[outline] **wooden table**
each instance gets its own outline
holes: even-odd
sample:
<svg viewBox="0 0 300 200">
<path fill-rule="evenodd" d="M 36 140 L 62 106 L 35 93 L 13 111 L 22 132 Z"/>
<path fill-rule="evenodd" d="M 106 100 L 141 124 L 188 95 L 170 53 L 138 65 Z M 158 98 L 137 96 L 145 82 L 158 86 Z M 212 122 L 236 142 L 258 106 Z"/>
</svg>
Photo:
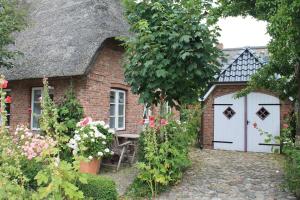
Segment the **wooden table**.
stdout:
<svg viewBox="0 0 300 200">
<path fill-rule="evenodd" d="M 125 133 L 123 134 L 117 134 L 118 139 L 119 138 L 123 138 L 128 141 L 128 140 L 132 141 L 133 152 L 131 160 L 131 164 L 134 163 L 135 156 L 137 152 L 138 144 L 138 140 L 140 136 L 139 134 L 131 134 Z"/>
</svg>

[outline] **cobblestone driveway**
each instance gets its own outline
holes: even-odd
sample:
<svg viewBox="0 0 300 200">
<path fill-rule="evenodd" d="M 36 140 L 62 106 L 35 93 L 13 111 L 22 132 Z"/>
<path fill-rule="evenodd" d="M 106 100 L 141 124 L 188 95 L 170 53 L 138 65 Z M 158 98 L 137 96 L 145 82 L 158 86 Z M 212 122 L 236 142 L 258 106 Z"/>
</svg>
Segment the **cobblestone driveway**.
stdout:
<svg viewBox="0 0 300 200">
<path fill-rule="evenodd" d="M 282 171 L 280 163 L 282 159 L 281 155 L 254 153 L 232 152 L 228 151 L 206 150 L 202 150 L 194 149 L 191 154 L 191 158 L 193 161 L 192 167 L 188 169 L 181 183 L 174 187 L 169 191 L 161 195 L 159 199 L 164 200 L 164 199 L 173 200 L 179 199 L 192 200 L 244 200 L 250 199 L 267 200 L 297 199 L 294 196 L 282 189 Z"/>
</svg>

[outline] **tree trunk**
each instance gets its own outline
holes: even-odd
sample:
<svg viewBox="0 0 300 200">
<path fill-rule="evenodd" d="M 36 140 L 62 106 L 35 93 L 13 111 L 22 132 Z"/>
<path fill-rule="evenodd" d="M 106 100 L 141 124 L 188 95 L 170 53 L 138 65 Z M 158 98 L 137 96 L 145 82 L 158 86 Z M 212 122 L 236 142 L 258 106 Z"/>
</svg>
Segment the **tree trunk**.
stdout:
<svg viewBox="0 0 300 200">
<path fill-rule="evenodd" d="M 297 111 L 296 109 L 297 115 L 297 123 L 296 127 L 297 126 L 296 130 L 295 143 L 298 146 L 300 146 L 300 65 L 298 62 L 295 68 L 295 70 L 296 74 L 295 72 L 298 87 L 297 102 Z"/>
</svg>

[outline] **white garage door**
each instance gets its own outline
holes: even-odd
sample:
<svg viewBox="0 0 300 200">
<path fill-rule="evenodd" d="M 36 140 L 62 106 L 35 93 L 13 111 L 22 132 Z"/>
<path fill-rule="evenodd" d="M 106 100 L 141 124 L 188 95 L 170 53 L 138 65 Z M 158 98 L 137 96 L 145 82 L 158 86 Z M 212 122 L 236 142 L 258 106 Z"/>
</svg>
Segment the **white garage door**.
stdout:
<svg viewBox="0 0 300 200">
<path fill-rule="evenodd" d="M 265 142 L 266 136 L 259 133 L 258 129 L 254 128 L 253 124 L 256 123 L 258 127 L 274 136 L 280 135 L 280 102 L 278 98 L 261 93 L 254 92 L 256 93 L 251 93 L 245 97 L 239 98 L 238 99 L 234 98 L 234 94 L 229 94 L 219 97 L 214 100 L 214 139 L 213 141 L 215 150 L 216 149 L 259 152 L 271 152 L 272 147 L 278 148 L 278 144 L 275 144 L 275 140 L 268 143 Z"/>
</svg>

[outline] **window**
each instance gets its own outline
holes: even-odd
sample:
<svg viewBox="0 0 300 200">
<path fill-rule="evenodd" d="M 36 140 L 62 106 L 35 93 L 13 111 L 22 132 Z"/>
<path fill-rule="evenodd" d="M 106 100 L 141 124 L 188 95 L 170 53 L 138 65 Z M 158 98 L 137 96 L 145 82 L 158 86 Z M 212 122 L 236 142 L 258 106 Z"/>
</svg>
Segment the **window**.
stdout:
<svg viewBox="0 0 300 200">
<path fill-rule="evenodd" d="M 31 106 L 31 129 L 34 130 L 38 130 L 40 129 L 39 120 L 42 111 L 41 107 L 41 103 L 40 99 L 42 95 L 42 92 L 43 88 L 41 87 L 35 87 L 37 88 L 32 88 Z M 49 92 L 50 98 L 53 99 L 53 89 L 50 89 Z"/>
<path fill-rule="evenodd" d="M 145 124 L 149 123 L 149 118 L 152 114 L 152 108 L 147 106 L 147 104 L 145 105 L 144 106 L 143 119 Z"/>
<path fill-rule="evenodd" d="M 230 119 L 235 115 L 235 111 L 230 107 L 229 107 L 222 113 L 229 119 Z"/>
<path fill-rule="evenodd" d="M 256 114 L 260 117 L 260 119 L 264 120 L 266 118 L 271 114 L 267 111 L 269 110 L 267 110 L 263 107 L 261 107 L 257 112 Z"/>
<path fill-rule="evenodd" d="M 124 130 L 125 128 L 125 100 L 126 96 L 125 95 L 125 91 L 119 90 L 115 90 L 115 89 L 110 91 L 110 118 L 109 125 L 110 123 L 110 128 L 114 128 L 117 130 Z"/>
<path fill-rule="evenodd" d="M 6 102 L 5 105 L 5 109 L 7 113 L 7 120 L 6 125 L 9 126 L 10 126 L 10 122 L 11 110 L 11 102 Z M 11 96 L 11 90 L 3 90 L 6 92 L 6 96 L 5 98 L 7 98 L 9 96 Z M 0 117 L 0 125 L 2 121 L 1 119 L 1 115 Z"/>
</svg>

